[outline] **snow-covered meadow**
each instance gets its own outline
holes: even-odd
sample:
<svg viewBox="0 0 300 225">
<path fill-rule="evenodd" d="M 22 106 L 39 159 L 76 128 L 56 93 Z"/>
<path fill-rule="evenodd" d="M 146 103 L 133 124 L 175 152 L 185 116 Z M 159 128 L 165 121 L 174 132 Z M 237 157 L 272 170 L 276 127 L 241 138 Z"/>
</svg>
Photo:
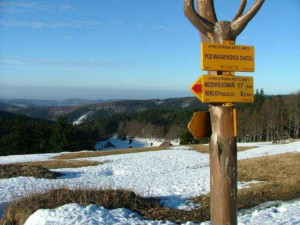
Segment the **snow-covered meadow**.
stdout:
<svg viewBox="0 0 300 225">
<path fill-rule="evenodd" d="M 13 200 L 32 193 L 45 192 L 51 189 L 60 187 L 79 188 L 111 188 L 116 189 L 123 188 L 132 190 L 137 194 L 147 197 L 159 197 L 166 206 L 187 210 L 194 207 L 187 199 L 196 196 L 209 193 L 209 159 L 208 154 L 200 153 L 184 146 L 174 146 L 169 150 L 97 157 L 87 159 L 106 163 L 91 167 L 58 169 L 54 170 L 62 173 L 65 175 L 55 180 L 41 179 L 30 177 L 20 177 L 0 180 L 0 217 L 6 205 Z M 102 207 L 93 205 L 85 207 L 74 204 L 69 204 L 53 210 L 39 210 L 29 218 L 26 224 L 128 224 L 172 224 L 171 222 L 161 221 L 146 221 L 127 209 L 108 210 Z M 239 224 L 300 224 L 300 206 L 300 200 L 291 202 L 276 204 L 270 208 L 256 209 L 240 212 L 239 219 Z M 268 143 L 255 143 L 258 147 L 238 153 L 238 159 L 244 159 L 286 153 L 300 152 L 300 141 L 288 144 L 276 145 Z M 39 154 L 41 155 L 15 156 L 0 157 L 0 164 L 29 161 L 38 161 L 51 160 L 51 157 L 58 154 Z M 239 183 L 239 188 L 249 187 L 249 183 Z M 209 224 L 208 221 L 201 224 Z M 247 144 L 238 144 L 244 146 Z"/>
<path fill-rule="evenodd" d="M 130 139 L 128 136 L 126 140 L 121 140 L 116 137 L 118 136 L 113 136 L 113 137 L 105 141 L 101 141 L 99 142 L 95 145 L 95 149 L 109 150 L 114 149 L 120 149 L 137 148 L 141 148 L 155 146 L 159 146 L 166 140 L 160 139 L 156 139 L 138 138 L 134 138 L 131 143 L 129 140 Z M 115 146 L 117 147 L 113 148 L 109 148 L 105 149 L 105 147 L 104 147 L 107 142 L 108 141 Z M 173 140 L 169 142 L 173 145 L 179 145 L 179 140 Z"/>
</svg>

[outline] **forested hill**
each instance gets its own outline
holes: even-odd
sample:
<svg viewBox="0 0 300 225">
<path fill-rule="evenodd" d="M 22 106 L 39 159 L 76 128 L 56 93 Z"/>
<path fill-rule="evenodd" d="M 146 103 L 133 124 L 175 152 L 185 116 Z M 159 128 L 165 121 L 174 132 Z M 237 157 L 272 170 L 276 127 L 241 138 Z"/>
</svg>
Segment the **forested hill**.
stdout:
<svg viewBox="0 0 300 225">
<path fill-rule="evenodd" d="M 2 104 L 0 100 L 0 110 L 10 112 L 16 113 L 27 116 L 32 117 L 55 121 L 55 118 L 60 115 L 66 115 L 69 121 L 72 122 L 84 115 L 88 113 L 88 119 L 96 119 L 102 117 L 109 116 L 114 114 L 118 114 L 131 115 L 135 113 L 140 112 L 151 109 L 156 109 L 179 110 L 184 109 L 197 110 L 203 110 L 207 109 L 207 105 L 200 102 L 195 98 L 189 97 L 191 98 L 176 98 L 160 100 L 161 99 L 143 100 L 131 100 L 109 101 L 104 102 L 95 104 L 81 105 L 71 106 L 39 107 L 30 105 L 24 105 L 16 104 L 16 100 L 11 101 L 7 100 Z"/>
<path fill-rule="evenodd" d="M 149 104 L 149 102 L 143 102 L 138 110 L 133 107 L 137 105 L 131 106 L 129 102 L 121 102 L 130 105 L 135 113 L 129 114 L 125 114 L 121 111 L 110 115 L 94 117 L 88 117 L 82 125 L 88 127 L 92 127 L 99 130 L 99 134 L 103 137 L 108 137 L 113 134 L 117 133 L 121 137 L 126 135 L 150 138 L 159 138 L 172 139 L 189 136 L 187 129 L 187 125 L 193 114 L 196 110 L 201 111 L 207 110 L 208 106 L 203 104 L 199 105 L 199 100 L 192 98 L 184 98 L 186 99 L 165 100 L 165 101 L 150 103 L 156 106 L 147 109 L 144 104 Z M 282 96 L 265 96 L 263 90 L 255 92 L 255 99 L 254 103 L 242 104 L 235 104 L 237 109 L 238 131 L 238 141 L 273 141 L 277 139 L 279 135 L 283 133 L 287 134 L 292 138 L 299 138 L 300 128 L 300 93 Z"/>
<path fill-rule="evenodd" d="M 97 130 L 89 129 L 78 126 L 74 126 L 68 122 L 66 116 L 59 116 L 55 122 L 32 118 L 15 114 L 0 111 L 0 155 L 26 154 L 39 153 L 59 152 L 66 151 L 74 151 L 88 149 L 93 149 L 95 144 L 99 139 Z"/>
<path fill-rule="evenodd" d="M 29 107 L 49 107 L 68 106 L 81 106 L 85 105 L 94 104 L 105 102 L 104 100 L 96 100 L 76 99 L 72 99 L 54 100 L 50 100 L 30 99 L 0 99 L 0 105 L 3 104 L 19 107 L 24 107 L 22 108 Z"/>
<path fill-rule="evenodd" d="M 0 119 L 8 122 L 12 122 L 12 121 L 16 120 L 17 117 L 21 117 L 23 119 L 28 122 L 35 122 L 47 124 L 54 124 L 54 122 L 53 121 L 37 118 L 21 115 L 14 113 L 7 112 L 3 111 L 0 110 Z"/>
<path fill-rule="evenodd" d="M 32 107 L 19 109 L 24 114 L 35 115 L 56 121 L 54 125 L 44 125 L 49 122 L 42 120 L 30 119 L 26 117 L 17 117 L 9 113 L 1 112 L 0 115 L 1 124 L 0 131 L 0 147 L 5 146 L 9 155 L 16 152 L 18 149 L 22 149 L 26 152 L 45 152 L 72 151 L 88 149 L 92 149 L 94 145 L 97 141 L 107 139 L 116 134 L 121 138 L 128 136 L 150 138 L 162 138 L 170 140 L 180 138 L 183 143 L 195 142 L 187 130 L 187 125 L 195 111 L 204 111 L 208 109 L 208 105 L 202 104 L 195 98 L 177 98 L 175 99 L 134 101 L 133 100 L 109 102 L 98 104 L 84 106 L 68 107 Z M 254 103 L 248 104 L 235 104 L 237 109 L 238 131 L 238 141 L 274 141 L 280 133 L 286 133 L 292 138 L 299 138 L 300 128 L 300 93 L 283 96 L 265 96 L 262 90 L 256 92 Z"/>
</svg>

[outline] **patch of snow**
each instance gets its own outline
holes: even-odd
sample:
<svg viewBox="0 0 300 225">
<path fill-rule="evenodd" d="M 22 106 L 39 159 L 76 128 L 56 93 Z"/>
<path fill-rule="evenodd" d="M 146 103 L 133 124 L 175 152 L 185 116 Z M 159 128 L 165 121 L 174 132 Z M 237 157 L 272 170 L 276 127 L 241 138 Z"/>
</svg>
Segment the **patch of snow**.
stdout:
<svg viewBox="0 0 300 225">
<path fill-rule="evenodd" d="M 286 202 L 279 201 L 269 202 L 263 203 L 257 206 L 250 209 L 242 210 L 238 212 L 238 225 L 258 225 L 256 224 L 264 225 L 300 225 L 300 198 L 292 201 Z M 206 221 L 199 224 L 200 225 L 211 225 L 210 221 Z M 198 223 L 193 223 L 189 222 L 185 225 L 198 225 Z"/>
<path fill-rule="evenodd" d="M 240 225 L 245 225 L 268 224 L 285 225 L 289 224 L 292 225 L 300 224 L 300 199 L 288 202 L 283 202 L 280 204 L 275 204 L 272 206 L 264 209 L 258 206 L 253 209 L 248 210 L 244 210 L 240 212 L 238 217 L 238 221 Z M 266 205 L 266 202 L 261 205 Z M 269 202 L 269 204 L 271 203 L 273 202 Z"/>
<path fill-rule="evenodd" d="M 95 205 L 83 206 L 76 204 L 69 204 L 53 209 L 40 209 L 30 216 L 24 225 L 61 225 L 59 224 L 71 225 L 75 224 L 80 225 L 97 225 L 104 224 L 111 225 L 115 224 L 124 225 L 136 224 L 147 225 L 173 225 L 174 223 L 167 221 L 156 221 L 143 219 L 139 214 L 135 213 L 130 210 L 122 208 L 110 210 L 100 206 Z M 259 224 L 264 225 L 270 224 L 275 225 L 288 225 L 286 224 L 295 225 L 300 224 L 300 199 L 289 202 L 283 202 L 274 204 L 270 203 L 268 208 L 258 206 L 248 210 L 243 210 L 238 213 L 238 225 L 255 225 Z M 199 223 L 189 222 L 183 224 L 187 225 L 211 225 L 210 221 Z M 266 206 L 266 202 L 261 205 Z"/>
<path fill-rule="evenodd" d="M 257 147 L 261 146 L 270 145 L 273 143 L 271 142 L 239 142 L 238 141 L 237 146 L 242 147 Z"/>
<path fill-rule="evenodd" d="M 254 181 L 244 182 L 238 182 L 238 189 L 248 188 L 252 186 L 250 185 L 262 183 L 266 182 L 264 181 L 260 181 L 252 180 Z"/>
<path fill-rule="evenodd" d="M 160 139 L 142 138 L 134 138 L 132 139 L 132 143 L 129 143 L 129 138 L 128 136 L 126 140 L 120 140 L 115 136 L 105 141 L 101 141 L 96 144 L 95 147 L 97 150 L 122 149 L 135 148 L 139 148 L 159 146 L 165 141 L 164 139 Z M 105 145 L 108 141 L 112 143 L 112 144 L 117 147 L 114 148 L 107 148 L 107 149 L 104 147 Z M 171 141 L 170 141 L 172 145 L 179 145 L 179 140 L 173 140 Z"/>
<path fill-rule="evenodd" d="M 22 177 L 0 180 L 0 202 L 9 202 L 22 196 L 38 192 L 45 192 L 51 189 L 66 187 L 73 189 L 80 188 L 109 188 L 118 189 L 122 188 L 129 189 L 142 196 L 149 197 L 157 197 L 162 199 L 166 206 L 174 208 L 189 209 L 193 206 L 189 204 L 185 204 L 187 198 L 209 193 L 209 159 L 208 154 L 204 154 L 193 151 L 187 150 L 187 147 L 181 146 L 174 146 L 170 150 L 120 155 L 115 155 L 100 157 L 86 158 L 86 160 L 92 160 L 102 162 L 109 161 L 98 166 L 78 168 L 57 169 L 53 170 L 66 175 L 55 180 L 32 178 L 34 177 Z M 244 187 L 245 183 L 240 186 Z"/>
<path fill-rule="evenodd" d="M 180 106 L 183 108 L 187 108 L 190 104 L 191 103 L 184 103 Z"/>
<path fill-rule="evenodd" d="M 167 141 L 165 139 L 149 138 L 141 138 L 138 137 L 134 139 L 141 142 L 147 143 L 146 146 L 147 147 L 151 146 L 152 143 L 152 146 L 160 146 L 163 142 Z M 179 145 L 180 140 L 178 139 L 169 141 L 172 145 Z"/>
<path fill-rule="evenodd" d="M 54 180 L 29 177 L 21 177 L 6 179 L 0 179 L 0 207 L 4 206 L 3 204 L 27 195 L 38 192 L 45 192 L 51 189 L 64 187 L 73 189 L 80 188 L 91 188 L 102 189 L 109 188 L 118 189 L 123 188 L 131 190 L 142 196 L 149 197 L 159 197 L 166 206 L 188 210 L 193 207 L 186 199 L 196 196 L 208 193 L 210 181 L 209 158 L 208 154 L 201 153 L 190 150 L 191 148 L 187 146 L 173 146 L 170 150 L 150 152 L 145 152 L 132 154 L 114 155 L 100 157 L 84 158 L 87 160 L 92 160 L 102 162 L 107 161 L 103 164 L 96 166 L 77 168 L 68 168 L 52 170 L 66 175 Z M 259 147 L 238 153 L 238 159 L 250 158 L 276 154 L 300 152 L 300 142 L 293 142 L 295 143 L 276 145 L 263 145 Z M 1 162 L 13 161 L 21 161 L 25 158 L 30 161 L 30 156 L 19 155 L 12 159 L 11 156 L 1 157 Z M 31 156 L 43 160 L 48 159 L 56 154 L 39 154 Z M 239 183 L 239 188 L 245 188 L 250 183 Z"/>
<path fill-rule="evenodd" d="M 79 125 L 83 123 L 92 112 L 90 111 L 85 114 L 81 116 L 77 119 L 75 121 L 74 120 L 72 124 L 75 125 Z"/>
<path fill-rule="evenodd" d="M 160 105 L 164 103 L 164 101 L 162 100 L 157 102 L 156 101 L 156 105 Z"/>
<path fill-rule="evenodd" d="M 62 154 L 63 153 L 47 153 L 45 154 L 35 154 L 19 155 L 1 156 L 0 157 L 0 166 L 1 164 L 18 163 L 26 162 L 39 161 L 46 161 L 51 160 L 52 157 Z"/>
<path fill-rule="evenodd" d="M 300 152 L 300 142 L 292 142 L 294 143 L 284 144 L 274 144 L 262 145 L 257 148 L 255 148 L 240 152 L 238 152 L 238 158 L 239 160 L 243 159 L 260 157 L 265 156 L 281 154 L 290 153 L 295 153 Z"/>
<path fill-rule="evenodd" d="M 238 142 L 237 145 L 239 147 L 258 147 L 268 145 L 272 145 L 272 142 Z M 206 145 L 210 145 L 208 144 L 203 144 Z"/>
<path fill-rule="evenodd" d="M 163 225 L 174 225 L 176 224 L 171 222 L 165 221 L 161 221 L 145 220 L 138 214 L 127 209 L 122 208 L 110 210 L 100 206 L 95 205 L 83 206 L 76 204 L 68 204 L 55 209 L 41 209 L 37 211 L 28 218 L 24 225 L 62 225 L 60 224 L 69 225 L 109 225 Z"/>
</svg>

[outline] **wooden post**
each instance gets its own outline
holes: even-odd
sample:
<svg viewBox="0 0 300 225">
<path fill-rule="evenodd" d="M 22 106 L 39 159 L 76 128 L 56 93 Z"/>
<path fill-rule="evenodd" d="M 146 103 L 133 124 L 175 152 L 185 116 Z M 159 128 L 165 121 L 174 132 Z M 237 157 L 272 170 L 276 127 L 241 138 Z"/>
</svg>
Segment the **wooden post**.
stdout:
<svg viewBox="0 0 300 225">
<path fill-rule="evenodd" d="M 234 136 L 234 119 L 233 106 L 215 105 L 210 105 L 210 112 L 212 128 L 212 133 L 210 141 L 210 178 L 211 218 L 211 223 L 214 225 L 237 225 L 237 149 L 236 139 Z"/>
<path fill-rule="evenodd" d="M 237 225 L 237 146 L 235 134 L 234 113 L 234 109 L 232 105 L 228 105 L 224 104 L 210 104 L 210 112 L 212 132 L 210 143 L 210 186 L 211 206 L 210 210 L 211 214 L 211 221 L 212 225 Z M 250 21 L 256 14 L 259 10 L 264 2 L 264 0 L 256 0 L 252 6 L 243 14 L 246 4 L 246 0 L 242 0 L 237 12 L 232 21 L 222 21 L 218 22 L 214 7 L 214 0 L 197 0 L 197 12 L 195 9 L 194 0 L 184 0 L 184 11 L 185 15 L 190 21 L 199 31 L 201 35 L 202 42 L 215 43 L 222 43 L 226 41 L 235 41 L 237 37 L 244 29 Z M 227 75 L 229 74 L 222 71 L 208 71 L 208 74 Z"/>
</svg>

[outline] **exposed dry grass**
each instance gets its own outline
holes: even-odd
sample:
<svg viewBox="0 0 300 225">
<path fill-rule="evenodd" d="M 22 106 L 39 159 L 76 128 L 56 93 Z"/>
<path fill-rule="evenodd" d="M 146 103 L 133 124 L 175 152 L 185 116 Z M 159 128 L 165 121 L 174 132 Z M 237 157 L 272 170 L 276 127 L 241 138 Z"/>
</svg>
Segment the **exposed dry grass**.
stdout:
<svg viewBox="0 0 300 225">
<path fill-rule="evenodd" d="M 131 209 L 138 212 L 147 219 L 162 220 L 168 220 L 176 222 L 183 222 L 190 221 L 199 222 L 209 220 L 210 216 L 210 199 L 209 195 L 196 197 L 191 200 L 201 205 L 192 211 L 186 211 L 175 209 L 166 208 L 159 205 L 158 200 L 142 198 L 129 191 L 91 191 L 83 190 L 79 191 L 59 190 L 40 195 L 36 195 L 28 197 L 14 203 L 6 210 L 5 215 L 0 224 L 23 224 L 27 217 L 40 208 L 54 208 L 71 202 L 85 205 L 93 203 L 101 205 L 107 208 L 114 208 L 123 207 Z M 300 168 L 300 153 L 295 154 L 287 154 L 250 159 L 239 161 L 238 166 L 239 173 L 238 178 L 239 181 L 249 181 L 256 180 L 265 181 L 264 183 L 254 184 L 250 188 L 244 189 L 238 191 L 238 209 L 245 209 L 257 205 L 266 201 L 281 200 L 285 201 L 295 199 L 300 197 L 300 178 L 299 174 Z"/>
<path fill-rule="evenodd" d="M 169 150 L 170 147 L 166 146 L 160 146 L 156 147 L 138 148 L 136 148 L 122 149 L 106 151 L 102 151 L 86 152 L 68 153 L 60 155 L 53 157 L 53 159 L 74 159 L 78 158 L 97 157 L 102 156 L 115 155 L 132 153 L 136 153 L 153 151 L 168 150 Z"/>
<path fill-rule="evenodd" d="M 239 173 L 238 178 L 239 181 L 250 181 L 255 180 L 266 181 L 265 183 L 253 184 L 250 188 L 238 190 L 238 209 L 246 209 L 262 203 L 268 201 L 281 200 L 286 201 L 295 199 L 300 197 L 300 178 L 299 174 L 300 168 L 300 153 L 296 154 L 287 154 L 242 160 L 238 162 Z M 193 211 L 186 211 L 164 208 L 159 208 L 148 211 L 144 216 L 153 219 L 165 219 L 176 222 L 184 222 L 189 221 L 200 222 L 205 221 L 210 219 L 210 196 L 209 195 L 195 197 L 193 201 L 201 205 Z"/>
<path fill-rule="evenodd" d="M 44 194 L 36 194 L 22 199 L 18 201 L 13 202 L 8 208 L 5 212 L 4 216 L 0 222 L 1 225 L 20 225 L 24 224 L 28 217 L 32 214 L 37 210 L 46 208 L 49 209 L 56 208 L 65 204 L 73 203 L 77 203 L 82 205 L 97 204 L 109 209 L 118 208 L 124 207 L 138 212 L 143 215 L 147 210 L 154 209 L 159 207 L 158 200 L 140 197 L 134 194 L 133 192 L 125 190 L 77 190 L 60 189 L 54 190 Z"/>
<path fill-rule="evenodd" d="M 105 162 L 99 162 L 87 160 L 78 160 L 74 161 L 60 160 L 52 160 L 50 161 L 40 161 L 32 162 L 20 163 L 21 166 L 22 165 L 41 166 L 42 166 L 48 169 L 52 169 L 67 168 L 77 168 L 91 166 L 96 166 Z M 19 163 L 18 164 L 15 165 L 18 165 Z"/>
<path fill-rule="evenodd" d="M 300 197 L 300 177 L 299 173 L 300 169 L 300 153 L 295 154 L 286 154 L 243 160 L 238 162 L 238 179 L 241 181 L 250 181 L 252 180 L 267 181 L 263 183 L 254 185 L 248 189 L 243 189 L 239 191 L 239 202 L 238 204 L 239 208 L 248 208 L 266 201 L 281 200 L 285 201 L 295 199 Z"/>
<path fill-rule="evenodd" d="M 205 153 L 209 153 L 209 145 L 197 144 L 194 144 L 190 145 L 187 146 L 191 147 L 193 149 L 194 149 L 198 152 Z M 258 148 L 255 146 L 250 146 L 252 147 L 246 146 L 242 146 L 244 147 L 238 147 L 237 150 L 239 152 L 254 148 Z"/>
<path fill-rule="evenodd" d="M 258 184 L 253 184 L 250 188 L 238 190 L 238 209 L 246 209 L 257 205 L 267 201 L 283 200 L 282 201 L 292 200 L 300 197 L 300 178 L 299 174 L 300 168 L 300 154 L 286 154 L 256 158 L 238 161 L 238 181 L 251 181 L 253 180 L 266 181 Z M 194 198 L 195 203 L 209 205 L 209 194 L 203 200 L 203 196 Z M 195 218 L 195 221 L 201 219 L 199 218 Z"/>
<path fill-rule="evenodd" d="M 54 160 L 50 161 L 40 161 L 34 162 L 18 163 L 12 164 L 0 165 L 0 179 L 4 179 L 16 177 L 21 176 L 30 176 L 40 178 L 54 179 L 63 174 L 56 172 L 49 171 L 51 170 L 48 169 L 69 168 L 76 168 L 90 166 L 97 166 L 97 165 L 105 163 L 106 162 L 98 162 L 85 160 L 81 161 Z"/>
<path fill-rule="evenodd" d="M 16 177 L 21 176 L 31 176 L 39 178 L 55 179 L 57 177 L 62 175 L 61 173 L 55 172 L 50 171 L 47 169 L 39 165 L 22 165 L 8 164 L 6 165 L 0 165 L 0 179 L 4 179 Z"/>
</svg>

